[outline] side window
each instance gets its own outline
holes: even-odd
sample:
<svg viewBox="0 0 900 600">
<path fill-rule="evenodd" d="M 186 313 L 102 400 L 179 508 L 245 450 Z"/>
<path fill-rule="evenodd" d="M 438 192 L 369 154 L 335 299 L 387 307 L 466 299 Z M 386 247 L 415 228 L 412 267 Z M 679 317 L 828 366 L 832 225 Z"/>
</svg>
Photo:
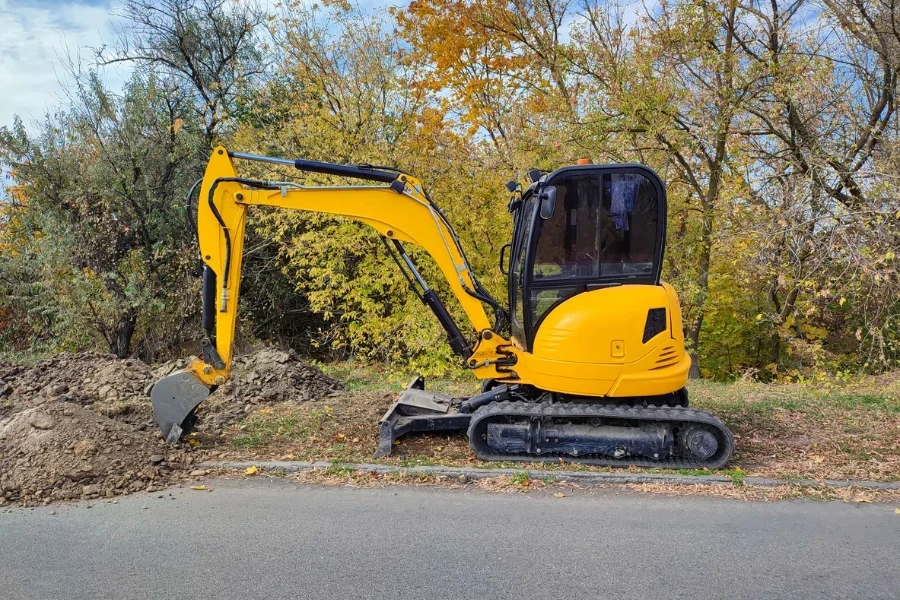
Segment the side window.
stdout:
<svg viewBox="0 0 900 600">
<path fill-rule="evenodd" d="M 599 276 L 598 236 L 601 219 L 601 177 L 597 174 L 586 173 L 565 175 L 552 182 L 556 189 L 556 206 L 551 218 L 542 222 L 540 235 L 535 254 L 533 275 L 536 283 L 542 279 L 567 279 Z"/>
<path fill-rule="evenodd" d="M 603 175 L 603 211 L 606 215 L 602 222 L 602 231 L 600 241 L 601 270 L 601 277 L 621 277 L 647 275 L 653 272 L 658 230 L 658 200 L 655 188 L 647 178 L 638 173 L 620 173 Z"/>
<path fill-rule="evenodd" d="M 514 253 L 510 267 L 510 282 L 512 318 L 512 332 L 516 337 L 524 342 L 525 338 L 524 327 L 524 295 L 525 255 L 530 237 L 535 208 L 536 198 L 532 196 L 526 203 L 522 211 L 520 219 L 516 227 L 515 243 L 513 249 Z"/>
</svg>

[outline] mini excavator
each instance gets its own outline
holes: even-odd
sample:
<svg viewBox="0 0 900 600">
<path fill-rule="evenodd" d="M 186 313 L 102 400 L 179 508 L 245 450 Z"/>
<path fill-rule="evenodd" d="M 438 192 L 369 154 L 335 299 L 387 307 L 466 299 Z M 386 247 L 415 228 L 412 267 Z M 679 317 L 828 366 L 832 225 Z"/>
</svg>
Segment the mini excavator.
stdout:
<svg viewBox="0 0 900 600">
<path fill-rule="evenodd" d="M 198 405 L 228 379 L 231 371 L 247 210 L 254 205 L 325 213 L 356 220 L 377 230 L 418 297 L 433 311 L 460 363 L 482 381 L 480 394 L 458 398 L 427 391 L 419 376 L 398 397 L 379 423 L 378 456 L 390 455 L 395 439 L 412 432 L 465 431 L 476 456 L 487 461 L 568 461 L 595 465 L 718 469 L 726 464 L 734 449 L 733 434 L 713 414 L 689 407 L 686 385 L 691 360 L 684 347 L 681 310 L 675 290 L 660 278 L 665 239 L 667 210 L 664 185 L 655 172 L 640 164 L 594 165 L 585 160 L 549 173 L 531 171 L 527 188 L 512 181 L 507 186 L 513 223 L 512 240 L 499 251 L 500 270 L 508 276 L 508 308 L 492 297 L 479 283 L 451 225 L 417 178 L 392 168 L 276 158 L 236 152 L 215 148 L 199 186 L 195 225 L 203 266 L 201 354 L 186 369 L 159 380 L 150 391 L 154 412 L 164 438 L 174 444 L 194 426 Z M 350 186 L 306 186 L 290 181 L 266 181 L 237 176 L 234 161 L 258 161 L 367 182 Z M 424 249 L 436 263 L 469 322 L 461 327 L 422 276 L 404 247 L 410 243 Z"/>
</svg>

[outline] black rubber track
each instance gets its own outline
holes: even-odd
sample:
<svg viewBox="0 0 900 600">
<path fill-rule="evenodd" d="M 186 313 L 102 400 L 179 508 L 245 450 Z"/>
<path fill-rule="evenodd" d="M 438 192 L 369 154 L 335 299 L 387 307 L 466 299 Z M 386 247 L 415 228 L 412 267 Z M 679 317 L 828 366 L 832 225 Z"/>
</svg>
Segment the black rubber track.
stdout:
<svg viewBox="0 0 900 600">
<path fill-rule="evenodd" d="M 688 407 L 623 406 L 561 402 L 551 403 L 510 402 L 493 402 L 478 409 L 473 415 L 468 432 L 470 445 L 480 459 L 488 461 L 527 461 L 558 462 L 561 458 L 566 462 L 605 466 L 627 467 L 632 465 L 641 467 L 658 468 L 694 469 L 702 468 L 717 469 L 726 465 L 734 450 L 733 434 L 721 421 L 708 412 Z M 719 443 L 719 450 L 708 460 L 702 461 L 679 458 L 669 458 L 653 459 L 633 456 L 618 458 L 598 454 L 578 457 L 560 453 L 535 454 L 498 452 L 487 445 L 486 438 L 487 425 L 491 422 L 505 422 L 507 417 L 518 418 L 602 418 L 606 424 L 615 425 L 614 420 L 654 422 L 681 427 L 692 424 L 703 424 L 713 428 Z"/>
</svg>

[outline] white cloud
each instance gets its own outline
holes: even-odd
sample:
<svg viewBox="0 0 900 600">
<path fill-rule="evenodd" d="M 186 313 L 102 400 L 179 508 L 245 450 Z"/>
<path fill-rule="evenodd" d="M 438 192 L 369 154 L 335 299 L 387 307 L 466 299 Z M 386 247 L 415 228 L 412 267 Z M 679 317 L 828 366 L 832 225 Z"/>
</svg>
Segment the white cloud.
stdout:
<svg viewBox="0 0 900 600">
<path fill-rule="evenodd" d="M 96 1 L 0 0 L 0 96 L 0 125 L 10 125 L 17 113 L 27 124 L 43 117 L 45 113 L 59 107 L 64 96 L 64 85 L 71 83 L 63 65 L 67 56 L 78 57 L 88 60 L 93 58 L 89 47 L 96 47 L 109 40 L 114 4 L 107 1 Z M 120 85 L 127 72 L 122 69 L 108 69 L 103 73 L 107 82 L 114 86 Z"/>
</svg>

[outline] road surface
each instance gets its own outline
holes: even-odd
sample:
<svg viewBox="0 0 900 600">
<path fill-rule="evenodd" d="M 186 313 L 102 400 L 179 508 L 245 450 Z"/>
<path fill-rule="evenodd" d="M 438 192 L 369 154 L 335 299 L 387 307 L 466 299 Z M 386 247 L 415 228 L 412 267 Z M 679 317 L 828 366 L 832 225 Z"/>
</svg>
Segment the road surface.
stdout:
<svg viewBox="0 0 900 600">
<path fill-rule="evenodd" d="M 364 598 L 408 599 L 529 598 L 551 599 L 747 599 L 900 598 L 900 519 L 891 506 L 811 502 L 750 503 L 698 497 L 671 498 L 605 491 L 557 499 L 548 494 L 500 494 L 432 488 L 357 489 L 298 485 L 290 481 L 257 478 L 239 481 L 212 480 L 213 493 L 185 489 L 121 498 L 117 504 L 87 503 L 0 512 L 0 599 L 87 599 L 202 598 L 227 600 L 291 598 L 325 600 Z"/>
</svg>

